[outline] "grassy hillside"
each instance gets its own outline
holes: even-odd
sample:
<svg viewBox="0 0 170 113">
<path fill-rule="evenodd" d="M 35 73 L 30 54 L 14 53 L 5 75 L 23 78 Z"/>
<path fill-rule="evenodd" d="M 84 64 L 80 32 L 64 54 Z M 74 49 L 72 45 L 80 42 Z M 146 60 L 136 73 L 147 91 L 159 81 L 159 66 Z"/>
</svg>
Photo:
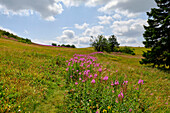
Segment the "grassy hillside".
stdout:
<svg viewBox="0 0 170 113">
<path fill-rule="evenodd" d="M 0 38 L 0 112 L 59 112 L 67 112 L 68 107 L 65 100 L 65 96 L 66 92 L 70 86 L 66 85 L 67 75 L 67 65 L 66 61 L 73 57 L 74 54 L 89 54 L 94 52 L 93 48 L 78 48 L 80 49 L 53 47 L 48 47 L 29 44 L 22 43 L 11 40 Z M 106 68 L 110 70 L 109 78 L 126 78 L 130 86 L 137 83 L 139 79 L 145 80 L 143 86 L 142 84 L 140 98 L 142 101 L 143 108 L 139 105 L 136 104 L 136 108 L 140 108 L 145 110 L 142 112 L 169 112 L 169 87 L 170 73 L 144 66 L 140 65 L 139 61 L 142 57 L 142 52 L 147 50 L 144 48 L 134 48 L 136 55 L 133 56 L 131 55 L 116 53 L 109 54 L 105 53 L 91 55 L 97 58 L 98 63 L 102 64 L 102 69 Z M 106 73 L 102 72 L 101 76 L 105 76 Z M 132 112 L 138 112 L 137 110 Z"/>
<path fill-rule="evenodd" d="M 31 40 L 26 38 L 27 39 L 19 37 L 18 36 L 8 32 L 4 30 L 1 30 L 0 28 L 0 38 L 3 38 L 13 40 L 24 43 L 31 44 L 32 44 Z"/>
</svg>

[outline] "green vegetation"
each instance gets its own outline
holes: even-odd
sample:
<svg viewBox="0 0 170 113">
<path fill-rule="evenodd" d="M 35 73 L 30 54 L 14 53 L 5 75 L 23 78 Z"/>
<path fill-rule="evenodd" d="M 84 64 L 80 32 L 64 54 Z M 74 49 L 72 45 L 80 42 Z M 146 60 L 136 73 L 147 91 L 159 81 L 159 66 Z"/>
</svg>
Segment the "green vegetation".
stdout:
<svg viewBox="0 0 170 113">
<path fill-rule="evenodd" d="M 95 50 L 99 52 L 101 52 L 105 51 L 109 53 L 112 52 L 120 52 L 128 54 L 135 55 L 134 51 L 130 47 L 126 47 L 126 46 L 122 48 L 119 48 L 119 43 L 117 41 L 116 36 L 113 35 L 108 38 L 108 40 L 102 35 L 98 35 L 96 38 L 92 37 L 91 38 L 91 46 L 94 47 Z"/>
<path fill-rule="evenodd" d="M 52 43 L 52 46 L 57 46 L 57 44 L 56 43 Z"/>
<path fill-rule="evenodd" d="M 150 48 L 152 49 L 148 51 L 143 53 L 143 57 L 146 57 L 139 62 L 142 64 L 150 64 L 154 66 L 152 67 L 160 67 L 166 69 L 166 68 L 170 70 L 170 26 L 170 1 L 168 0 L 155 0 L 156 4 L 157 4 L 158 8 L 153 8 L 152 7 L 151 12 L 147 12 L 148 17 L 149 15 L 148 22 L 148 26 L 144 26 L 145 30 L 144 34 L 143 35 L 145 39 L 146 40 L 142 43 L 144 44 L 146 48 Z"/>
<path fill-rule="evenodd" d="M 132 49 L 129 47 L 126 46 L 121 48 L 117 51 L 120 52 L 125 53 L 133 55 L 135 55 L 135 54 L 133 50 L 134 49 Z"/>
<path fill-rule="evenodd" d="M 21 43 L 16 41 L 0 38 L 0 112 L 56 112 L 58 113 L 72 111 L 76 111 L 77 107 L 83 107 L 88 105 L 89 111 L 97 112 L 95 111 L 106 112 L 110 110 L 115 110 L 115 112 L 125 112 L 129 111 L 136 112 L 169 112 L 169 87 L 170 73 L 161 70 L 140 65 L 139 62 L 142 57 L 142 51 L 147 51 L 148 49 L 140 47 L 130 47 L 132 50 L 133 48 L 136 55 L 134 56 L 128 54 L 116 53 L 110 53 L 112 54 L 104 53 L 94 53 L 93 48 L 78 48 L 74 49 L 70 48 L 56 48 L 48 46 L 44 46 L 29 44 Z M 81 54 L 84 55 L 89 55 L 95 58 L 95 63 L 100 65 L 93 70 L 91 70 L 91 75 L 97 74 L 103 77 L 108 76 L 107 82 L 103 81 L 101 85 L 97 86 L 93 86 L 92 81 L 93 79 L 89 81 L 87 79 L 87 86 L 83 86 L 88 89 L 82 89 L 83 83 L 80 82 L 77 73 L 72 70 L 70 70 L 73 77 L 74 81 L 70 82 L 71 79 L 69 75 L 70 74 L 67 68 L 72 69 L 67 64 L 72 61 L 71 58 L 77 59 L 76 56 Z M 128 81 L 127 89 L 127 93 L 126 93 L 120 89 L 123 88 L 123 85 L 113 86 L 115 93 L 108 92 L 104 92 L 104 89 L 108 87 L 103 85 L 108 85 L 110 90 L 112 80 L 115 85 L 115 80 L 118 80 L 121 85 L 124 81 Z M 91 100 L 86 101 L 84 100 L 80 101 L 76 101 L 76 99 L 81 99 L 81 94 L 87 94 L 82 96 L 82 97 L 87 99 L 91 98 Z M 73 67 L 83 72 L 83 68 L 79 66 L 74 64 Z M 97 89 L 103 87 L 102 92 L 104 93 L 94 93 Z M 142 88 L 138 83 L 140 79 L 143 80 Z M 121 100 L 121 90 L 124 96 L 123 101 Z M 96 101 L 100 97 L 102 98 L 102 102 Z M 78 108 L 77 110 L 86 110 L 86 108 L 84 109 Z M 87 93 L 83 93 L 82 91 L 88 91 Z M 83 75 L 80 79 L 84 80 Z M 77 103 L 72 104 L 71 101 L 75 102 Z M 76 89 L 77 85 L 81 86 Z M 97 78 L 95 82 L 99 82 Z M 140 92 L 136 88 L 140 88 Z M 98 71 L 100 67 L 102 70 Z M 108 94 L 108 96 L 103 96 Z M 107 103 L 104 105 L 105 101 Z M 124 104 L 119 104 L 123 102 Z M 101 71 L 101 74 L 98 73 Z M 118 104 L 116 101 L 117 98 Z M 95 96 L 92 94 L 93 92 Z M 101 103 L 101 105 L 97 104 Z"/>
<path fill-rule="evenodd" d="M 13 40 L 24 43 L 31 44 L 32 44 L 31 40 L 26 38 L 26 39 L 19 37 L 13 34 L 6 31 L 0 29 L 0 38 L 4 38 Z"/>
<path fill-rule="evenodd" d="M 96 38 L 92 36 L 90 42 L 91 40 L 91 44 L 89 44 L 93 47 L 94 47 L 95 50 L 99 52 L 101 51 L 102 53 L 104 51 L 109 52 L 113 52 L 113 51 L 115 47 L 119 47 L 119 43 L 117 41 L 116 37 L 114 35 L 110 36 L 108 40 L 102 35 L 98 35 Z"/>
<path fill-rule="evenodd" d="M 72 48 L 76 48 L 76 46 L 75 45 L 71 45 L 67 44 L 68 45 L 62 44 L 61 47 L 67 47 Z M 58 44 L 58 46 L 59 46 L 59 45 Z"/>
</svg>

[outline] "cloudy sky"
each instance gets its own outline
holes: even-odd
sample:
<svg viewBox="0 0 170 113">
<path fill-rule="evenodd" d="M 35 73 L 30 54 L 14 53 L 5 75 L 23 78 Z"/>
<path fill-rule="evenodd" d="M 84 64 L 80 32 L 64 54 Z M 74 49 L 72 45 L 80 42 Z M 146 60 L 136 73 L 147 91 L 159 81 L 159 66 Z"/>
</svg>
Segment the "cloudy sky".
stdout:
<svg viewBox="0 0 170 113">
<path fill-rule="evenodd" d="M 0 29 L 3 29 L 25 38 L 28 38 L 35 42 L 42 44 L 49 44 L 53 43 L 62 44 L 73 44 L 77 47 L 89 47 L 90 36 L 104 35 L 107 37 L 114 34 L 117 38 L 119 43 L 123 46 L 143 46 L 142 42 L 143 40 L 142 34 L 144 33 L 143 25 L 147 25 L 147 18 L 146 12 L 151 10 L 150 9 L 157 6 L 153 0 L 0 0 Z"/>
</svg>

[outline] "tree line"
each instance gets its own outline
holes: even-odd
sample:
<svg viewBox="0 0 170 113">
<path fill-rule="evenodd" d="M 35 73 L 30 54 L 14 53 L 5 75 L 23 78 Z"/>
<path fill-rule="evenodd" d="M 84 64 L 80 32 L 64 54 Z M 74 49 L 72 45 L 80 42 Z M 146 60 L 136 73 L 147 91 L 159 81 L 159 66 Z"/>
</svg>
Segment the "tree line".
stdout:
<svg viewBox="0 0 170 113">
<path fill-rule="evenodd" d="M 52 46 L 56 46 L 63 47 L 76 48 L 76 46 L 74 45 L 67 44 L 66 46 L 65 44 L 57 45 L 56 43 L 52 43 Z"/>
<path fill-rule="evenodd" d="M 109 53 L 112 52 L 121 52 L 133 55 L 135 55 L 134 50 L 129 47 L 126 46 L 124 47 L 119 48 L 119 44 L 120 45 L 117 41 L 117 39 L 115 35 L 111 35 L 108 39 L 104 37 L 106 36 L 103 35 L 97 35 L 99 36 L 95 37 L 92 36 L 90 41 L 91 43 L 90 45 L 95 48 L 96 51 L 101 52 L 105 51 Z"/>
</svg>

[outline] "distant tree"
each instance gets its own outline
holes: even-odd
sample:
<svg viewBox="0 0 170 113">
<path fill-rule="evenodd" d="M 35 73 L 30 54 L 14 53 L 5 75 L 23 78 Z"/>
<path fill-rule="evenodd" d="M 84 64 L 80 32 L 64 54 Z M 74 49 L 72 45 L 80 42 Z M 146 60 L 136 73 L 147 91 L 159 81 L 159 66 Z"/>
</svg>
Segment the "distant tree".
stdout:
<svg viewBox="0 0 170 113">
<path fill-rule="evenodd" d="M 90 45 L 95 48 L 96 51 L 109 51 L 110 48 L 108 48 L 108 42 L 106 38 L 102 35 L 98 35 L 96 38 L 92 36 L 90 42 L 91 40 L 91 44 Z"/>
<path fill-rule="evenodd" d="M 57 44 L 56 43 L 52 43 L 52 46 L 57 46 Z"/>
<path fill-rule="evenodd" d="M 111 52 L 114 52 L 114 47 L 119 47 L 120 44 L 118 43 L 115 35 L 111 35 L 108 40 L 108 41 L 110 48 Z"/>
<path fill-rule="evenodd" d="M 75 45 L 71 45 L 72 48 L 76 48 L 76 46 Z"/>
<path fill-rule="evenodd" d="M 143 53 L 144 60 L 143 58 L 142 61 L 139 62 L 142 64 L 153 64 L 154 68 L 156 66 L 160 67 L 161 66 L 166 67 L 166 66 L 170 68 L 170 1 L 168 0 L 155 0 L 155 1 L 157 4 L 158 8 L 153 8 L 152 7 L 151 12 L 147 12 L 147 14 L 149 17 L 147 23 L 148 21 L 148 26 L 144 26 L 145 30 L 144 34 L 143 35 L 145 39 L 146 40 L 142 43 L 144 44 L 146 48 L 150 48 L 152 49 L 148 51 Z"/>
<path fill-rule="evenodd" d="M 60 45 L 63 47 L 65 47 L 65 44 Z"/>
</svg>

